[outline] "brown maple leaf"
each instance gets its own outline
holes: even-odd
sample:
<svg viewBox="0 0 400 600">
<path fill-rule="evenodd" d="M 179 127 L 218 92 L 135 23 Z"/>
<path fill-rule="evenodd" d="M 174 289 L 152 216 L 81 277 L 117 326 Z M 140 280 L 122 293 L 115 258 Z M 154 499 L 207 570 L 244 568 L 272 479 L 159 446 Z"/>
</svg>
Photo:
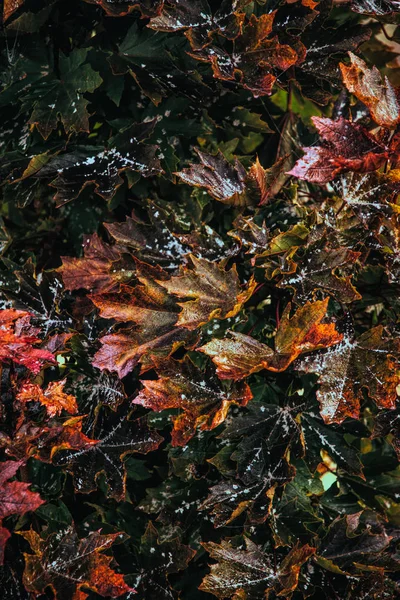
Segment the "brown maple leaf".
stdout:
<svg viewBox="0 0 400 600">
<path fill-rule="evenodd" d="M 224 389 L 219 380 L 210 370 L 202 371 L 187 358 L 181 361 L 170 360 L 158 363 L 155 368 L 160 379 L 154 380 L 141 380 L 143 388 L 132 402 L 157 411 L 161 411 L 166 409 L 177 408 L 184 412 L 173 418 L 174 427 L 172 433 L 172 446 L 183 446 L 194 436 L 197 426 L 202 430 L 212 430 L 223 422 L 227 415 L 229 407 L 233 404 L 245 406 L 253 396 L 247 384 L 234 386 L 229 389 Z"/>
<path fill-rule="evenodd" d="M 64 392 L 63 390 L 66 380 L 50 382 L 45 391 L 38 384 L 26 383 L 22 385 L 17 395 L 17 400 L 23 403 L 31 401 L 39 402 L 46 407 L 47 414 L 51 417 L 61 414 L 62 409 L 71 414 L 75 414 L 79 411 L 75 397 Z"/>
<path fill-rule="evenodd" d="M 117 247 L 104 243 L 95 232 L 92 236 L 85 238 L 83 246 L 85 255 L 81 258 L 69 257 L 62 257 L 63 264 L 58 270 L 62 275 L 64 285 L 67 290 L 77 290 L 81 288 L 85 288 L 91 291 L 96 292 L 107 291 L 116 287 L 121 283 L 129 281 L 133 277 L 134 271 L 134 263 L 125 255 L 123 258 L 120 251 Z"/>
<path fill-rule="evenodd" d="M 223 265 L 190 255 L 188 267 L 181 268 L 179 275 L 165 281 L 160 281 L 160 285 L 164 287 L 167 292 L 187 301 L 178 303 L 182 310 L 178 317 L 177 325 L 193 330 L 215 318 L 222 319 L 233 317 L 240 311 L 243 305 L 250 297 L 254 291 L 256 284 L 253 278 L 250 279 L 245 289 L 241 290 L 235 264 L 228 272 L 224 269 Z"/>
<path fill-rule="evenodd" d="M 116 371 L 121 378 L 133 369 L 136 364 L 142 361 L 142 372 L 151 366 L 151 358 L 153 354 L 167 355 L 174 351 L 179 345 L 190 338 L 190 333 L 177 325 L 180 307 L 162 286 L 163 279 L 167 279 L 167 274 L 160 268 L 151 266 L 136 260 L 137 268 L 137 277 L 140 283 L 134 287 L 121 286 L 119 292 L 94 295 L 90 297 L 103 317 L 130 324 L 130 328 L 121 332 L 106 335 L 100 339 L 102 346 L 95 356 L 93 362 L 94 366 L 111 371 Z"/>
<path fill-rule="evenodd" d="M 275 350 L 249 336 L 234 332 L 230 332 L 230 338 L 213 339 L 198 350 L 210 356 L 217 367 L 217 372 L 220 378 L 227 379 L 240 379 L 263 369 L 278 372 L 284 371 L 300 354 L 335 345 L 342 339 L 342 335 L 337 332 L 334 323 L 321 323 L 326 316 L 329 298 L 322 301 L 308 302 L 296 311 L 290 319 L 290 304 L 286 307 L 276 333 L 275 340 Z"/>
<path fill-rule="evenodd" d="M 384 127 L 393 128 L 400 122 L 400 107 L 396 91 L 386 76 L 383 81 L 380 73 L 374 65 L 370 70 L 364 60 L 349 52 L 351 62 L 350 65 L 339 63 L 343 78 L 344 83 L 349 91 L 368 107 L 372 117 L 376 123 Z"/>
<path fill-rule="evenodd" d="M 87 538 L 79 539 L 74 527 L 72 526 L 62 533 L 58 532 L 50 534 L 45 540 L 32 530 L 19 532 L 30 544 L 33 554 L 24 553 L 25 561 L 25 568 L 23 576 L 23 581 L 27 590 L 36 594 L 43 594 L 47 586 L 51 588 L 57 600 L 85 599 L 89 595 L 81 589 L 86 588 L 95 592 L 100 595 L 115 598 L 133 590 L 125 583 L 123 575 L 117 573 L 110 565 L 114 558 L 101 553 L 111 547 L 113 543 L 126 536 L 118 533 L 103 535 L 98 532 L 91 532 Z"/>
</svg>

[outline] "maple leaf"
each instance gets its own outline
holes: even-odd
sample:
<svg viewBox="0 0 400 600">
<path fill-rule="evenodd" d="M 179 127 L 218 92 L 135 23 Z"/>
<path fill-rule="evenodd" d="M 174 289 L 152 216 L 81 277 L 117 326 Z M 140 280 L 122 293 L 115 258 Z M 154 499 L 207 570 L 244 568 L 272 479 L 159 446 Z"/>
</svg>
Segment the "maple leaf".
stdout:
<svg viewBox="0 0 400 600">
<path fill-rule="evenodd" d="M 267 597 L 269 591 L 274 590 L 277 595 L 286 597 L 297 588 L 299 576 L 301 568 L 315 552 L 315 548 L 306 545 L 294 547 L 284 558 L 276 571 L 271 562 L 270 557 L 263 552 L 261 548 L 245 536 L 246 549 L 242 550 L 234 547 L 228 541 L 224 540 L 219 544 L 213 542 L 203 543 L 204 547 L 218 563 L 211 565 L 211 573 L 205 577 L 199 589 L 212 594 L 221 599 L 230 597 L 245 598 L 249 600 L 254 600 Z"/>
<path fill-rule="evenodd" d="M 184 169 L 176 174 L 181 180 L 190 185 L 198 187 L 204 187 L 211 196 L 217 200 L 226 204 L 237 206 L 246 206 L 248 201 L 245 194 L 246 186 L 246 171 L 237 158 L 232 166 L 220 151 L 216 156 L 204 153 L 197 149 L 196 151 L 202 164 L 198 165 L 193 164 L 188 168 Z"/>
<path fill-rule="evenodd" d="M 264 479 L 269 488 L 275 484 L 282 485 L 292 477 L 294 469 L 289 467 L 287 458 L 289 447 L 291 457 L 301 457 L 304 453 L 304 444 L 300 427 L 296 420 L 296 415 L 301 411 L 301 407 L 290 401 L 281 406 L 253 401 L 247 408 L 246 413 L 238 416 L 228 424 L 220 437 L 225 440 L 229 441 L 237 439 L 238 443 L 230 458 L 237 463 L 237 472 L 241 481 L 248 485 Z"/>
<path fill-rule="evenodd" d="M 350 172 L 343 174 L 331 183 L 334 190 L 359 219 L 365 227 L 369 227 L 371 220 L 379 214 L 389 215 L 393 212 L 396 198 L 400 190 L 400 186 L 395 173 L 398 170 L 393 170 L 386 174 L 376 173 L 375 172 L 363 174 Z"/>
<path fill-rule="evenodd" d="M 121 501 L 125 498 L 127 476 L 124 461 L 125 457 L 133 453 L 140 453 L 145 454 L 157 449 L 163 439 L 157 432 L 149 429 L 146 418 L 138 418 L 132 421 L 127 414 L 105 414 L 102 421 L 98 419 L 92 432 L 93 438 L 93 443 L 79 449 L 56 442 L 51 451 L 52 463 L 61 466 L 65 466 L 73 476 L 74 483 L 76 490 L 82 493 L 90 493 L 96 489 L 98 476 L 104 472 L 109 496 Z"/>
<path fill-rule="evenodd" d="M 179 304 L 182 308 L 178 318 L 177 324 L 191 330 L 197 328 L 215 318 L 223 319 L 234 317 L 241 309 L 244 303 L 250 298 L 256 286 L 256 282 L 251 278 L 245 289 L 241 291 L 235 264 L 228 272 L 223 268 L 222 264 L 216 263 L 190 255 L 190 262 L 187 268 L 180 268 L 180 274 L 160 283 L 168 292 L 188 301 Z"/>
<path fill-rule="evenodd" d="M 139 219 L 136 215 L 128 216 L 125 222 L 121 223 L 105 223 L 104 226 L 118 245 L 134 253 L 136 257 L 145 262 L 159 265 L 167 270 L 172 270 L 177 268 L 181 262 L 183 255 L 189 253 L 189 248 L 183 244 L 178 236 L 173 233 L 171 220 L 169 214 L 159 206 L 149 201 L 148 210 L 149 218 L 151 223 L 148 224 Z"/>
<path fill-rule="evenodd" d="M 119 249 L 103 242 L 95 232 L 92 236 L 85 238 L 83 243 L 84 255 L 82 258 L 67 257 L 62 257 L 62 266 L 58 269 L 62 276 L 65 289 L 70 290 L 76 290 L 82 288 L 95 292 L 107 291 L 112 289 L 122 283 L 129 281 L 133 276 L 135 269 L 135 263 L 127 257 L 122 255 Z"/>
<path fill-rule="evenodd" d="M 326 348 L 336 344 L 344 337 L 336 331 L 334 323 L 320 323 L 325 318 L 329 299 L 327 297 L 324 301 L 308 302 L 296 311 L 293 317 L 289 318 L 290 304 L 286 307 L 276 333 L 275 340 L 275 351 L 251 337 L 237 332 L 230 332 L 230 338 L 212 340 L 199 349 L 212 358 L 217 367 L 217 374 L 222 378 L 240 379 L 263 369 L 279 372 L 285 370 L 300 354 L 313 351 L 319 348 Z"/>
<path fill-rule="evenodd" d="M 88 101 L 84 98 L 83 93 L 92 92 L 102 84 L 102 77 L 86 62 L 88 53 L 87 49 L 75 49 L 68 57 L 60 53 L 60 70 L 62 74 L 62 80 L 52 73 L 48 74 L 41 83 L 41 93 L 32 113 L 29 122 L 37 127 L 43 138 L 47 139 L 52 131 L 58 127 L 58 115 L 61 115 L 61 120 L 66 132 L 75 131 L 89 131 L 89 114 L 87 110 Z"/>
<path fill-rule="evenodd" d="M 303 254 L 298 259 L 296 255 L 289 260 L 294 267 L 278 282 L 278 287 L 289 287 L 294 290 L 296 302 L 310 298 L 320 289 L 331 294 L 344 303 L 349 303 L 362 298 L 352 284 L 350 275 L 342 277 L 337 274 L 337 269 L 348 272 L 352 270 L 361 253 L 352 251 L 345 247 L 332 248 L 329 244 L 322 246 L 318 243 L 306 247 Z"/>
<path fill-rule="evenodd" d="M 159 16 L 152 18 L 148 26 L 158 31 L 165 31 L 169 32 L 185 30 L 185 35 L 189 40 L 193 49 L 200 49 L 209 44 L 216 33 L 230 39 L 235 39 L 241 30 L 245 15 L 240 9 L 245 7 L 249 0 L 238 3 L 223 2 L 217 11 L 212 15 L 207 0 L 198 0 L 194 2 L 186 0 L 168 0 Z"/>
<path fill-rule="evenodd" d="M 390 156 L 390 149 L 360 125 L 349 121 L 341 117 L 336 121 L 326 118 L 312 117 L 312 120 L 322 139 L 322 145 L 304 148 L 305 154 L 295 165 L 289 174 L 313 183 L 323 184 L 327 183 L 343 172 L 348 171 L 364 172 L 378 170 Z"/>
<path fill-rule="evenodd" d="M 369 395 L 380 408 L 394 409 L 397 397 L 396 388 L 400 381 L 398 372 L 400 345 L 400 340 L 396 338 L 385 338 L 383 326 L 377 326 L 364 333 L 355 340 L 347 336 L 335 347 L 328 350 L 325 355 L 305 358 L 298 367 L 302 370 L 319 374 L 319 387 L 317 397 L 321 406 L 321 415 L 326 423 L 341 423 L 346 417 L 359 418 L 360 404 L 363 398 L 362 390 L 367 389 Z"/>
<path fill-rule="evenodd" d="M 43 341 L 36 337 L 38 329 L 33 328 L 30 324 L 30 313 L 11 309 L 0 310 L 0 361 L 5 361 L 10 360 L 16 363 L 24 366 L 34 373 L 38 373 L 41 369 L 44 362 L 55 362 L 54 356 L 48 351 L 43 349 L 33 348 L 33 345 Z"/>
<path fill-rule="evenodd" d="M 370 527 L 365 528 L 363 531 L 359 532 L 360 520 L 361 513 L 357 513 L 347 515 L 341 518 L 337 518 L 331 525 L 325 538 L 321 541 L 320 546 L 317 551 L 317 562 L 328 569 L 334 569 L 338 566 L 342 572 L 348 569 L 352 571 L 354 567 L 363 569 L 375 555 L 383 551 L 389 545 L 391 538 L 384 530 L 378 533 L 372 532 Z"/>
<path fill-rule="evenodd" d="M 53 158 L 43 167 L 39 170 L 36 176 L 42 178 L 56 177 L 50 184 L 57 189 L 54 199 L 59 207 L 60 206 L 77 198 L 85 187 L 93 184 L 95 193 L 107 200 L 113 198 L 117 189 L 123 182 L 120 173 L 129 170 L 137 172 L 146 177 L 153 176 L 162 172 L 160 162 L 156 155 L 158 146 L 150 144 L 143 144 L 144 140 L 150 136 L 154 129 L 155 121 L 144 123 L 135 123 L 122 131 L 109 140 L 109 145 L 106 149 L 98 147 L 86 148 L 85 151 L 80 150 L 70 153 L 61 154 Z"/>
<path fill-rule="evenodd" d="M 18 461 L 6 461 L 1 463 L 0 468 L 0 565 L 3 565 L 4 551 L 5 545 L 11 534 L 7 529 L 1 526 L 2 519 L 11 515 L 22 515 L 30 511 L 34 511 L 45 502 L 38 493 L 30 491 L 30 483 L 9 480 L 16 475 L 15 474 L 24 463 L 23 459 Z"/>
<path fill-rule="evenodd" d="M 364 61 L 349 51 L 350 65 L 339 63 L 344 83 L 348 90 L 367 106 L 375 122 L 379 125 L 390 128 L 394 128 L 400 121 L 400 107 L 395 90 L 386 76 L 383 83 L 380 72 L 374 65 L 370 70 Z"/>
<path fill-rule="evenodd" d="M 234 404 L 241 406 L 245 405 L 253 397 L 247 384 L 232 387 L 225 390 L 210 369 L 204 372 L 197 368 L 188 358 L 181 361 L 171 360 L 157 364 L 156 369 L 159 379 L 155 380 L 142 380 L 141 382 L 144 387 L 132 402 L 157 411 L 174 408 L 184 411 L 173 419 L 174 425 L 172 433 L 172 446 L 184 446 L 195 433 L 197 427 L 203 430 L 211 430 L 220 425 L 225 419 L 230 406 Z"/>
<path fill-rule="evenodd" d="M 199 51 L 195 48 L 191 55 L 196 59 L 211 63 L 214 77 L 224 81 L 238 81 L 243 87 L 251 92 L 255 98 L 271 94 L 276 78 L 274 71 L 285 71 L 303 59 L 305 54 L 305 49 L 301 42 L 297 44 L 297 50 L 286 44 L 280 44 L 277 36 L 270 38 L 276 11 L 269 14 L 264 14 L 259 17 L 252 14 L 248 23 L 243 27 L 242 32 L 233 42 L 233 48 L 232 53 L 212 44 Z"/>
<path fill-rule="evenodd" d="M 93 365 L 99 368 L 117 372 L 121 378 L 131 371 L 138 362 L 142 361 L 142 370 L 146 369 L 151 362 L 151 354 L 169 354 L 182 343 L 191 338 L 188 331 L 177 326 L 180 307 L 169 295 L 162 285 L 162 279 L 167 277 L 164 271 L 158 267 L 154 267 L 136 261 L 137 271 L 136 275 L 141 283 L 135 287 L 121 286 L 119 294 L 102 294 L 91 296 L 92 301 L 100 310 L 101 316 L 114 319 L 120 322 L 131 322 L 131 330 L 104 336 L 100 340 L 103 346 L 95 355 Z"/>
<path fill-rule="evenodd" d="M 71 414 L 75 414 L 79 411 L 75 397 L 64 392 L 63 389 L 66 381 L 65 379 L 60 381 L 50 382 L 45 391 L 38 384 L 26 383 L 22 385 L 16 397 L 20 402 L 25 403 L 31 401 L 39 402 L 46 408 L 47 414 L 51 417 L 58 415 L 60 415 L 63 410 Z"/>
<path fill-rule="evenodd" d="M 93 591 L 102 596 L 115 598 L 133 590 L 125 583 L 123 575 L 116 573 L 111 566 L 113 557 L 101 554 L 124 535 L 119 533 L 103 535 L 98 532 L 92 532 L 85 538 L 79 539 L 73 525 L 62 532 L 51 533 L 45 540 L 33 530 L 19 532 L 30 544 L 33 554 L 24 553 L 25 565 L 23 581 L 27 590 L 36 594 L 44 594 L 47 587 L 51 588 L 57 600 L 70 600 L 74 598 L 84 600 L 89 595 L 81 588 L 86 588 Z"/>
</svg>

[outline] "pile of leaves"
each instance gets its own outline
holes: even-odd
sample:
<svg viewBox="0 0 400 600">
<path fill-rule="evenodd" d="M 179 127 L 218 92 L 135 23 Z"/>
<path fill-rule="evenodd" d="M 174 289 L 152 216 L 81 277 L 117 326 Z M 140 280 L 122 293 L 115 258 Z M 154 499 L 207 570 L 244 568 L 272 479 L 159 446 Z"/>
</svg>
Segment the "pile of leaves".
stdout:
<svg viewBox="0 0 400 600">
<path fill-rule="evenodd" d="M 1 31 L 0 132 L 0 453 L 0 550 L 2 599 L 92 600 L 111 598 L 147 600 L 267 599 L 363 600 L 400 598 L 400 285 L 400 2 L 391 0 L 4 0 Z"/>
</svg>

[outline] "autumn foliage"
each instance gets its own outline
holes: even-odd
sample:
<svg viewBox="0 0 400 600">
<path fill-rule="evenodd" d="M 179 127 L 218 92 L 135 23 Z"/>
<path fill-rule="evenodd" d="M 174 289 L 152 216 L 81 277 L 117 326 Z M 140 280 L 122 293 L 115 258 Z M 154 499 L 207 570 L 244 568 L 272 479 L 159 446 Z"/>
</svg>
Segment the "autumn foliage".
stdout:
<svg viewBox="0 0 400 600">
<path fill-rule="evenodd" d="M 400 2 L 389 0 L 3 0 L 1 33 L 0 132 L 0 596 L 6 600 L 101 600 L 208 600 L 372 600 L 400 598 Z"/>
</svg>

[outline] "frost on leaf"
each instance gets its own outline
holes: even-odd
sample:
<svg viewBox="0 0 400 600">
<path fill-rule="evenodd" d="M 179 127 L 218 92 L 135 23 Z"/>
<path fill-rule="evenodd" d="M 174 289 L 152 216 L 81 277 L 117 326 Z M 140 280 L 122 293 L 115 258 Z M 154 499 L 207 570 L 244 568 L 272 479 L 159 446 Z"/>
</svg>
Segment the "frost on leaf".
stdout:
<svg viewBox="0 0 400 600">
<path fill-rule="evenodd" d="M 256 17 L 253 13 L 247 24 L 243 27 L 242 32 L 233 42 L 233 48 L 230 53 L 224 48 L 212 44 L 198 51 L 194 50 L 192 54 L 193 57 L 211 64 L 214 77 L 223 81 L 234 82 L 239 82 L 243 87 L 251 92 L 255 98 L 270 95 L 277 77 L 275 73 L 285 71 L 303 59 L 305 49 L 301 42 L 297 45 L 296 50 L 287 44 L 280 44 L 277 36 L 271 36 L 275 14 L 274 12 Z"/>
<path fill-rule="evenodd" d="M 290 304 L 286 307 L 276 333 L 275 340 L 275 351 L 249 336 L 235 332 L 230 332 L 230 337 L 223 339 L 214 339 L 203 346 L 200 350 L 212 358 L 217 367 L 217 373 L 222 378 L 240 379 L 263 369 L 279 372 L 285 370 L 300 354 L 331 346 L 337 344 L 343 337 L 337 332 L 334 323 L 322 323 L 327 311 L 328 299 L 322 301 L 309 302 L 297 310 L 291 318 L 289 317 L 290 311 Z"/>
<path fill-rule="evenodd" d="M 34 373 L 38 373 L 45 362 L 55 363 L 54 355 L 46 350 L 32 347 L 42 341 L 37 336 L 39 330 L 30 326 L 30 314 L 24 311 L 20 311 L 12 309 L 0 310 L 0 361 L 2 362 L 10 360 L 15 363 L 22 365 Z"/>
<path fill-rule="evenodd" d="M 304 148 L 305 155 L 297 162 L 289 174 L 312 183 L 325 184 L 344 172 L 349 171 L 362 172 L 374 171 L 381 167 L 389 157 L 391 149 L 360 125 L 349 121 L 341 117 L 336 121 L 328 118 L 312 117 L 312 120 L 320 135 L 321 145 Z"/>
<path fill-rule="evenodd" d="M 381 214 L 386 216 L 391 215 L 395 207 L 396 198 L 400 190 L 400 183 L 397 176 L 397 170 L 393 170 L 386 174 L 372 172 L 363 174 L 350 172 L 341 175 L 331 183 L 334 190 L 338 195 L 354 213 L 365 227 L 369 227 L 370 223 L 376 216 Z"/>
<path fill-rule="evenodd" d="M 108 489 L 108 495 L 119 501 L 125 499 L 127 477 L 124 460 L 127 455 L 134 453 L 140 453 L 145 454 L 158 448 L 163 438 L 156 432 L 149 429 L 146 418 L 141 418 L 130 420 L 129 415 L 109 413 L 101 419 L 96 422 L 92 432 L 93 437 L 96 442 L 81 449 L 67 449 L 63 443 L 54 446 L 52 453 L 53 464 L 66 467 L 73 476 L 74 484 L 77 491 L 81 493 L 90 493 L 96 489 L 98 476 L 103 473 Z"/>
<path fill-rule="evenodd" d="M 180 268 L 180 274 L 160 283 L 169 293 L 187 301 L 177 303 L 182 309 L 179 315 L 177 324 L 191 330 L 195 329 L 215 318 L 224 319 L 235 316 L 241 309 L 243 305 L 251 296 L 257 284 L 252 277 L 243 291 L 240 286 L 237 271 L 235 265 L 227 272 L 223 265 L 199 258 L 191 255 L 188 267 Z"/>
<path fill-rule="evenodd" d="M 132 590 L 125 582 L 123 575 L 116 573 L 112 565 L 113 557 L 102 553 L 107 550 L 119 539 L 124 538 L 124 534 L 118 533 L 103 535 L 98 532 L 92 532 L 85 538 L 80 539 L 75 530 L 74 525 L 63 531 L 52 533 L 44 539 L 32 529 L 20 533 L 29 543 L 33 553 L 25 553 L 25 566 L 23 581 L 27 590 L 36 594 L 43 594 L 47 587 L 51 588 L 57 600 L 69 600 L 73 599 L 85 600 L 88 596 L 84 589 L 95 592 L 101 596 L 115 598 L 123 595 Z"/>
<path fill-rule="evenodd" d="M 78 408 L 75 397 L 69 394 L 66 394 L 63 390 L 66 381 L 65 379 L 60 381 L 50 382 L 44 391 L 38 384 L 26 383 L 22 385 L 17 395 L 17 400 L 23 403 L 33 401 L 38 402 L 46 408 L 47 414 L 51 417 L 58 415 L 64 410 L 71 414 L 75 414 L 78 412 Z"/>
<path fill-rule="evenodd" d="M 246 187 L 245 183 L 246 177 L 246 171 L 241 163 L 236 159 L 235 164 L 231 165 L 220 152 L 215 156 L 196 150 L 202 164 L 193 164 L 188 168 L 184 169 L 177 174 L 183 182 L 193 186 L 205 188 L 210 195 L 217 200 L 226 204 L 237 206 L 246 206 L 247 202 L 245 193 Z"/>
<path fill-rule="evenodd" d="M 0 472 L 0 565 L 3 565 L 4 547 L 11 534 L 7 529 L 1 526 L 2 519 L 11 515 L 22 515 L 30 511 L 34 511 L 44 503 L 39 494 L 30 490 L 30 484 L 18 481 L 10 481 L 16 474 L 19 468 L 24 465 L 24 461 L 6 461 L 1 463 Z"/>
<path fill-rule="evenodd" d="M 146 530 L 141 538 L 139 561 L 140 560 L 139 572 L 137 576 L 137 582 L 135 587 L 142 597 L 153 597 L 162 600 L 177 599 L 176 593 L 171 587 L 168 577 L 170 574 L 177 573 L 186 569 L 189 563 L 196 553 L 191 547 L 181 543 L 178 537 L 166 540 L 161 540 L 156 528 L 151 521 L 147 524 Z"/>
<path fill-rule="evenodd" d="M 323 355 L 305 358 L 298 367 L 303 371 L 319 374 L 319 388 L 317 392 L 317 396 L 321 406 L 321 415 L 326 423 L 340 423 L 347 417 L 358 418 L 360 413 L 360 404 L 363 399 L 363 389 L 367 389 L 369 397 L 381 408 L 394 409 L 397 397 L 396 388 L 400 384 L 399 371 L 399 362 L 400 342 L 398 338 L 385 338 L 383 327 L 378 326 L 366 332 L 356 339 L 352 339 L 347 336 L 336 346 L 330 349 Z"/>
<path fill-rule="evenodd" d="M 361 298 L 351 281 L 351 274 L 354 270 L 356 261 L 360 256 L 360 252 L 355 252 L 345 247 L 333 247 L 319 243 L 307 246 L 297 259 L 297 254 L 291 258 L 292 269 L 278 282 L 278 287 L 289 287 L 294 290 L 294 297 L 297 303 L 313 297 L 317 291 L 321 290 L 332 295 L 345 304 Z"/>
<path fill-rule="evenodd" d="M 82 94 L 86 92 L 92 92 L 101 85 L 103 81 L 98 72 L 94 71 L 86 61 L 88 52 L 86 49 L 76 49 L 67 57 L 61 53 L 59 67 L 62 74 L 62 79 L 56 77 L 53 73 L 49 74 L 43 79 L 40 98 L 35 104 L 29 123 L 35 125 L 43 137 L 47 139 L 53 130 L 57 128 L 59 114 L 66 132 L 74 131 L 78 132 L 82 131 L 89 132 L 89 115 L 87 108 L 89 102 Z"/>
<path fill-rule="evenodd" d="M 154 128 L 155 122 L 151 121 L 144 123 L 135 123 L 109 140 L 109 145 L 106 149 L 97 147 L 86 148 L 84 152 L 80 150 L 73 152 L 58 155 L 52 159 L 38 172 L 37 177 L 55 177 L 50 184 L 58 190 L 54 197 L 58 207 L 77 198 L 83 189 L 89 185 L 94 185 L 94 192 L 106 200 L 110 200 L 115 194 L 117 189 L 123 182 L 121 173 L 128 170 L 140 173 L 143 177 L 150 177 L 161 173 L 162 169 L 159 160 L 156 156 L 158 146 L 151 144 L 143 144 L 144 140 L 150 136 Z"/>
<path fill-rule="evenodd" d="M 385 127 L 392 128 L 396 127 L 400 120 L 400 107 L 396 92 L 394 88 L 387 77 L 383 81 L 380 72 L 375 66 L 368 68 L 364 60 L 349 52 L 350 60 L 350 65 L 339 63 L 344 83 L 349 91 L 368 107 L 372 117 L 377 124 Z"/>
<path fill-rule="evenodd" d="M 141 380 L 143 388 L 132 402 L 157 411 L 174 408 L 182 411 L 179 415 L 173 418 L 172 446 L 184 446 L 195 433 L 197 427 L 203 430 L 211 430 L 220 425 L 226 418 L 229 408 L 233 404 L 244 406 L 253 397 L 247 384 L 234 385 L 225 389 L 210 368 L 204 372 L 199 369 L 188 359 L 177 361 L 171 360 L 157 364 L 156 369 L 159 379 L 155 380 Z"/>
<path fill-rule="evenodd" d="M 273 557 L 263 552 L 261 548 L 246 537 L 246 549 L 235 548 L 232 544 L 225 540 L 218 544 L 213 542 L 203 543 L 204 548 L 208 551 L 210 555 L 218 563 L 211 565 L 211 573 L 205 577 L 200 587 L 201 590 L 212 594 L 221 599 L 230 597 L 245 598 L 249 600 L 258 600 L 267 597 L 269 591 L 273 591 L 280 596 L 288 597 L 297 587 L 301 568 L 315 552 L 315 549 L 307 545 L 294 547 L 284 558 L 276 570 Z"/>
</svg>

